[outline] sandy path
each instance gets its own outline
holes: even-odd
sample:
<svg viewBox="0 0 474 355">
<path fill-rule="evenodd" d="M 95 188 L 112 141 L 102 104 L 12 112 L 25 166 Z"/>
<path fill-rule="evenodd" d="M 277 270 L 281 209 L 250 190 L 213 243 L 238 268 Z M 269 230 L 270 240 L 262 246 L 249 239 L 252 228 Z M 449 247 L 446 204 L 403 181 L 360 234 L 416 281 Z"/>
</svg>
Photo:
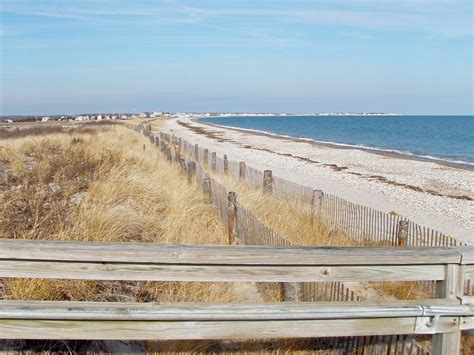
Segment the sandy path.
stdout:
<svg viewBox="0 0 474 355">
<path fill-rule="evenodd" d="M 244 161 L 250 166 L 261 169 L 271 169 L 275 175 L 308 186 L 387 212 L 394 211 L 422 225 L 426 226 L 474 244 L 474 172 L 435 163 L 378 154 L 356 149 L 342 149 L 303 141 L 259 135 L 243 131 L 211 126 L 184 119 L 165 120 L 164 131 L 172 133 L 205 147 L 221 156 L 227 153 L 229 160 Z"/>
</svg>

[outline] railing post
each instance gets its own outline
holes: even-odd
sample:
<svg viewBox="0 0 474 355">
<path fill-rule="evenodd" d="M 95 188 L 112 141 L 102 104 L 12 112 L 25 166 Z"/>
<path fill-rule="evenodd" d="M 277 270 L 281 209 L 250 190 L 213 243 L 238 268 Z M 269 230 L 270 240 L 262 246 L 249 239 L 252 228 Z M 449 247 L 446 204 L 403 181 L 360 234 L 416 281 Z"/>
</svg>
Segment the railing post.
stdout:
<svg viewBox="0 0 474 355">
<path fill-rule="evenodd" d="M 212 152 L 211 157 L 211 164 L 212 172 L 216 172 L 216 160 L 217 162 L 216 156 L 216 152 Z"/>
<path fill-rule="evenodd" d="M 206 177 L 208 178 L 203 179 L 203 193 L 210 204 L 212 201 L 212 193 L 211 182 L 210 178 Z"/>
<path fill-rule="evenodd" d="M 206 149 L 208 148 L 204 149 L 203 154 L 203 162 L 207 167 L 208 163 L 208 149 Z"/>
<path fill-rule="evenodd" d="M 190 184 L 193 182 L 196 170 L 196 163 L 194 162 L 188 162 L 187 167 L 187 173 L 188 183 Z"/>
<path fill-rule="evenodd" d="M 223 161 L 224 175 L 227 176 L 228 174 L 228 160 L 227 155 L 224 155 L 223 157 Z"/>
<path fill-rule="evenodd" d="M 320 217 L 322 211 L 323 193 L 321 190 L 313 190 L 312 194 L 311 203 L 311 223 L 314 224 L 314 219 L 315 215 L 319 215 L 317 216 Z"/>
<path fill-rule="evenodd" d="M 268 194 L 272 194 L 273 192 L 273 184 L 272 171 L 270 170 L 266 170 L 264 171 L 263 180 L 263 187 L 264 193 Z"/>
<path fill-rule="evenodd" d="M 199 162 L 199 149 L 198 144 L 195 144 L 194 155 L 195 161 L 198 162 Z"/>
<path fill-rule="evenodd" d="M 245 181 L 246 171 L 246 166 L 245 162 L 240 162 L 239 165 L 239 180 L 241 181 Z"/>
<path fill-rule="evenodd" d="M 463 265 L 451 264 L 446 265 L 446 279 L 442 281 L 437 281 L 437 298 L 457 299 L 463 296 L 464 286 L 464 275 L 465 271 Z M 433 335 L 432 345 L 433 355 L 441 355 L 460 354 L 461 334 L 460 330 L 448 333 L 441 333 Z"/>
<path fill-rule="evenodd" d="M 400 220 L 398 224 L 397 237 L 397 245 L 400 246 L 405 246 L 407 245 L 408 233 L 409 222 L 406 220 Z"/>
<path fill-rule="evenodd" d="M 228 206 L 227 210 L 228 218 L 228 233 L 229 243 L 230 245 L 235 244 L 236 240 L 236 234 L 237 214 L 236 193 L 232 191 L 228 193 Z"/>
</svg>

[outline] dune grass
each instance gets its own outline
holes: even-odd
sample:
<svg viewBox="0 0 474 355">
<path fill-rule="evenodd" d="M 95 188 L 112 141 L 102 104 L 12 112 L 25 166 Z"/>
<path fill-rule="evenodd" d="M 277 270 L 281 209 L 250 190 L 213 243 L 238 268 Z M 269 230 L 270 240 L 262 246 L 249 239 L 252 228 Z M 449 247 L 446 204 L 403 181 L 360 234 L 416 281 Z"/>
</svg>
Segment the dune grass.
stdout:
<svg viewBox="0 0 474 355">
<path fill-rule="evenodd" d="M 47 130 L 40 135 L 36 129 L 33 136 L 13 134 L 10 138 L 3 139 L 0 144 L 0 237 L 21 239 L 163 243 L 208 244 L 227 244 L 226 230 L 212 206 L 207 203 L 196 186 L 189 186 L 180 172 L 159 157 L 156 148 L 151 145 L 146 138 L 122 126 L 106 127 L 101 126 L 94 129 L 60 132 L 53 128 L 50 135 Z M 97 301 L 160 301 L 236 302 L 245 300 L 245 296 L 231 283 L 179 282 L 114 282 L 25 279 L 2 279 L 0 283 L 0 297 L 4 299 Z"/>
</svg>

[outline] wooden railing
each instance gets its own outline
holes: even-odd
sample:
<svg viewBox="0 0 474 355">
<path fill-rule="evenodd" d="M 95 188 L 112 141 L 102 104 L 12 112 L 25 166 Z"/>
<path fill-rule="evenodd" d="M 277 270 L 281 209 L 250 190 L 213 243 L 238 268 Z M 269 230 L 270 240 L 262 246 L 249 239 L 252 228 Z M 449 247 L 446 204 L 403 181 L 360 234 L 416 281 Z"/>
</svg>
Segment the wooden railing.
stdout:
<svg viewBox="0 0 474 355">
<path fill-rule="evenodd" d="M 246 246 L 170 245 L 119 243 L 92 243 L 9 240 L 0 240 L 0 277 L 105 280 L 186 281 L 248 281 L 269 282 L 344 281 L 405 281 L 434 280 L 438 282 L 438 299 L 377 302 L 298 302 L 246 304 L 160 303 L 127 303 L 0 301 L 0 339 L 241 339 L 326 337 L 397 334 L 434 334 L 434 353 L 439 354 L 455 354 L 459 352 L 461 330 L 474 329 L 474 306 L 472 298 L 463 296 L 464 280 L 474 278 L 474 247 L 429 248 L 285 248 Z"/>
</svg>

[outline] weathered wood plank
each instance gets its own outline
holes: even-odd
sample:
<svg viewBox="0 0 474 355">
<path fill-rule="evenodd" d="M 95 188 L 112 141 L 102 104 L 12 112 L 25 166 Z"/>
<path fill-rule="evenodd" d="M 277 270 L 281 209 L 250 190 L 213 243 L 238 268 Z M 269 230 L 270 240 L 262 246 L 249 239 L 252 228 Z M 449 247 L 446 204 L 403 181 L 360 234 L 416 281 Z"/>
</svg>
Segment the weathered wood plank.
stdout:
<svg viewBox="0 0 474 355">
<path fill-rule="evenodd" d="M 400 334 L 413 334 L 415 327 L 416 317 L 405 318 L 386 318 L 323 320 L 247 321 L 114 321 L 89 321 L 73 320 L 65 321 L 43 320 L 0 320 L 0 339 L 58 339 L 121 340 L 125 339 L 138 340 L 223 339 L 241 339 L 292 338 L 377 335 Z M 439 332 L 451 331 L 458 325 L 453 323 L 453 317 L 439 318 L 437 326 Z"/>
<path fill-rule="evenodd" d="M 459 329 L 462 330 L 470 330 L 472 335 L 474 335 L 474 334 L 472 334 L 472 330 L 474 329 L 474 316 L 465 316 L 460 318 L 460 324 Z"/>
<path fill-rule="evenodd" d="M 461 263 L 461 253 L 470 252 L 474 247 L 454 248 L 344 248 L 276 247 L 249 246 L 183 245 L 136 243 L 96 243 L 0 239 L 0 259 L 53 260 L 111 262 L 158 263 L 211 264 L 300 265 L 406 265 Z M 474 274 L 474 266 L 468 267 L 469 272 Z"/>
<path fill-rule="evenodd" d="M 239 320 L 280 320 L 374 318 L 429 316 L 469 316 L 474 315 L 474 306 L 460 305 L 454 300 L 434 299 L 436 300 L 422 300 L 379 302 L 286 302 L 264 303 L 220 303 L 216 304 L 208 303 L 173 303 L 87 302 L 43 301 L 0 301 L 0 319 L 85 320 Z"/>
<path fill-rule="evenodd" d="M 474 265 L 466 265 L 465 268 L 465 278 L 468 279 L 474 280 Z"/>
<path fill-rule="evenodd" d="M 164 281 L 228 281 L 286 282 L 335 281 L 406 281 L 429 280 L 443 280 L 445 276 L 445 269 L 443 265 L 415 265 L 403 266 L 399 265 L 379 266 L 286 266 L 246 265 L 191 265 L 112 263 L 35 261 L 13 260 L 0 260 L 0 277 L 23 278 L 79 279 L 96 280 Z"/>
</svg>

